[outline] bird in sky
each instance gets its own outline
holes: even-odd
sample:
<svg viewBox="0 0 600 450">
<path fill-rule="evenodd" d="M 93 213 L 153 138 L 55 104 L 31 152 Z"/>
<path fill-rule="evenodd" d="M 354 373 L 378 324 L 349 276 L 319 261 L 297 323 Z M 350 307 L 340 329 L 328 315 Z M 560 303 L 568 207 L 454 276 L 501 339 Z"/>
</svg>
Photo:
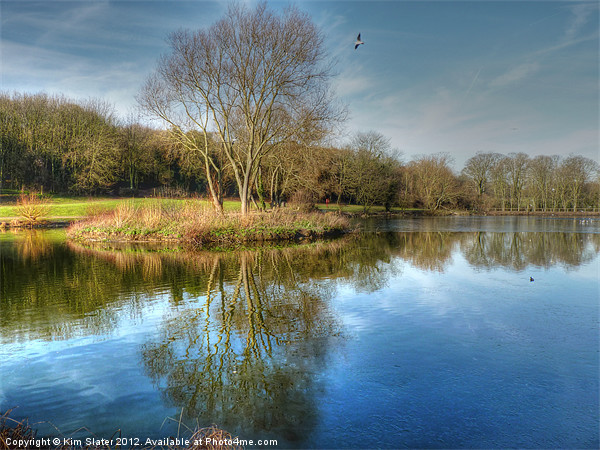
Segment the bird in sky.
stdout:
<svg viewBox="0 0 600 450">
<path fill-rule="evenodd" d="M 359 32 L 357 39 L 355 43 L 355 51 L 359 46 L 360 45 L 365 43 L 361 40 L 361 35 Z"/>
</svg>

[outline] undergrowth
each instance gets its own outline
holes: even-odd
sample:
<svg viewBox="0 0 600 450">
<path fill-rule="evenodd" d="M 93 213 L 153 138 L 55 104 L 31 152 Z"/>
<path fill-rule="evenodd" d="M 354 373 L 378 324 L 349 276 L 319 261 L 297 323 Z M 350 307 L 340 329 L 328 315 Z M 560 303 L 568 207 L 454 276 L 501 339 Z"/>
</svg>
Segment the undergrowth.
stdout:
<svg viewBox="0 0 600 450">
<path fill-rule="evenodd" d="M 159 240 L 181 241 L 197 247 L 209 245 L 224 245 L 266 241 L 289 240 L 318 237 L 343 233 L 350 228 L 348 219 L 336 214 L 326 214 L 319 212 L 302 212 L 281 208 L 263 212 L 256 211 L 246 215 L 235 212 L 219 214 L 202 202 L 191 200 L 178 204 L 171 204 L 153 200 L 137 206 L 133 201 L 128 200 L 120 203 L 112 210 L 92 210 L 87 218 L 71 226 L 68 231 L 69 236 L 76 239 L 93 240 L 142 240 L 146 241 Z"/>
</svg>

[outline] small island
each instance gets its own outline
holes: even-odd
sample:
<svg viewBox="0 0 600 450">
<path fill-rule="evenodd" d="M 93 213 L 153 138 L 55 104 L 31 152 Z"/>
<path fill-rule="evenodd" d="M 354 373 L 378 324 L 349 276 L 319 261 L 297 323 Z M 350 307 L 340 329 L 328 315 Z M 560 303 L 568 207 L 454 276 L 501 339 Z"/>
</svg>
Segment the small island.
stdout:
<svg viewBox="0 0 600 450">
<path fill-rule="evenodd" d="M 67 228 L 67 234 L 71 239 L 88 241 L 149 242 L 176 242 L 193 248 L 218 247 L 226 247 L 273 241 L 300 241 L 339 236 L 351 230 L 350 221 L 345 217 L 335 213 L 326 213 L 317 211 L 303 212 L 286 208 L 276 208 L 266 211 L 254 211 L 244 215 L 238 212 L 216 212 L 199 200 L 191 200 L 176 203 L 158 199 L 153 199 L 140 204 L 128 199 L 120 203 L 114 209 L 91 214 Z"/>
</svg>

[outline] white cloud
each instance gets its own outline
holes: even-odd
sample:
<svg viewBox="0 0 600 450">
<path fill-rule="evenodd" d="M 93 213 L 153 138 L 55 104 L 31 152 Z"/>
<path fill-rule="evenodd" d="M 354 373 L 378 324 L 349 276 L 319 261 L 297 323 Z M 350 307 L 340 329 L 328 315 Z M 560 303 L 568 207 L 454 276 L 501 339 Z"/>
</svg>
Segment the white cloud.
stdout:
<svg viewBox="0 0 600 450">
<path fill-rule="evenodd" d="M 538 62 L 534 62 L 532 63 L 525 63 L 518 66 L 514 67 L 503 74 L 497 77 L 490 82 L 490 87 L 504 87 L 511 84 L 518 82 L 531 76 L 535 74 L 541 68 Z"/>
<path fill-rule="evenodd" d="M 342 97 L 356 96 L 368 92 L 372 86 L 372 82 L 370 78 L 364 75 L 356 75 L 357 69 L 355 73 L 351 73 L 347 71 L 341 74 L 334 79 L 333 86 L 337 94 Z"/>
</svg>

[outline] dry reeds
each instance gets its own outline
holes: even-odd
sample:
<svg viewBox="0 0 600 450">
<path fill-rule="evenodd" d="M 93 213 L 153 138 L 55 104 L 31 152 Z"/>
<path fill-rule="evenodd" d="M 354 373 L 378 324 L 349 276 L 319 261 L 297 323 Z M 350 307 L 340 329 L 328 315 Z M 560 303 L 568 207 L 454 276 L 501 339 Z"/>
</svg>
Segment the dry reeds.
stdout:
<svg viewBox="0 0 600 450">
<path fill-rule="evenodd" d="M 9 410 L 0 417 L 0 450 L 16 449 L 20 447 L 19 442 L 35 439 L 35 431 L 29 426 L 27 421 L 20 422 L 8 417 L 12 410 Z"/>
<path fill-rule="evenodd" d="M 191 444 L 188 448 L 190 450 L 235 450 L 242 449 L 242 446 L 235 444 L 235 440 L 231 435 L 231 434 L 212 425 L 212 427 L 202 428 L 195 431 L 190 440 Z"/>
<path fill-rule="evenodd" d="M 246 215 L 232 212 L 225 214 L 220 214 L 209 208 L 202 202 L 191 200 L 177 205 L 159 200 L 153 200 L 137 206 L 131 200 L 120 203 L 113 211 L 102 211 L 72 226 L 68 231 L 69 235 L 74 238 L 94 240 L 148 241 L 155 240 L 176 240 L 200 247 L 211 245 L 237 245 L 252 242 L 277 241 L 321 237 L 333 234 L 340 234 L 350 228 L 348 220 L 342 216 L 317 212 L 299 212 L 281 208 L 266 212 L 256 212 Z"/>
<path fill-rule="evenodd" d="M 115 439 L 116 435 L 120 435 L 120 431 L 108 439 L 102 439 L 95 437 L 91 441 L 99 443 L 85 445 L 86 441 L 81 439 L 74 439 L 60 435 L 62 438 L 48 437 L 37 437 L 36 432 L 29 424 L 27 420 L 18 421 L 9 417 L 12 410 L 8 410 L 0 418 L 0 450 L 15 450 L 23 448 L 49 448 L 57 450 L 73 450 L 77 449 L 100 450 L 109 450 L 123 447 L 115 442 L 121 442 L 121 439 Z M 205 428 L 197 428 L 190 438 L 186 439 L 189 445 L 183 446 L 172 445 L 148 446 L 135 447 L 141 450 L 153 450 L 159 448 L 186 450 L 240 450 L 244 448 L 237 444 L 238 440 L 229 433 L 213 425 Z M 171 438 L 166 441 L 183 441 L 185 440 Z M 85 430 L 85 428 L 77 431 Z"/>
</svg>

